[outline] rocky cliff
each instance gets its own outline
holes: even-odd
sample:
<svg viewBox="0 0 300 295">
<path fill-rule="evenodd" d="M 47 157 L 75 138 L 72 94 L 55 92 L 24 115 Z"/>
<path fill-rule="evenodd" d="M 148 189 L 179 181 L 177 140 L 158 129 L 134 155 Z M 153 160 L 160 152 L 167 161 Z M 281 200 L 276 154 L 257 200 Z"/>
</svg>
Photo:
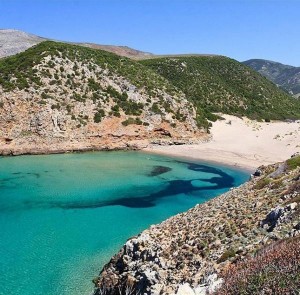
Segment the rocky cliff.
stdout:
<svg viewBox="0 0 300 295">
<path fill-rule="evenodd" d="M 130 239 L 103 269 L 96 283 L 95 295 L 106 294 L 114 295 L 119 294 L 211 294 L 215 292 L 219 294 L 278 294 L 277 291 L 283 291 L 280 294 L 296 294 L 300 286 L 299 273 L 300 251 L 295 250 L 300 248 L 300 156 L 295 156 L 285 162 L 259 168 L 247 183 L 203 204 L 198 205 L 186 212 L 175 216 L 146 230 L 136 237 Z M 244 278 L 241 282 L 239 274 Z M 270 264 L 275 267 L 270 269 Z M 259 255 L 255 256 L 259 249 Z"/>
<path fill-rule="evenodd" d="M 135 62 L 108 52 L 55 42 L 47 41 L 39 44 L 20 54 L 4 59 L 0 61 L 0 154 L 40 153 L 59 152 L 76 150 L 141 148 L 150 142 L 162 144 L 178 144 L 195 141 L 205 138 L 205 132 L 197 126 L 195 109 L 182 92 L 178 90 L 165 79 L 143 66 Z"/>
</svg>

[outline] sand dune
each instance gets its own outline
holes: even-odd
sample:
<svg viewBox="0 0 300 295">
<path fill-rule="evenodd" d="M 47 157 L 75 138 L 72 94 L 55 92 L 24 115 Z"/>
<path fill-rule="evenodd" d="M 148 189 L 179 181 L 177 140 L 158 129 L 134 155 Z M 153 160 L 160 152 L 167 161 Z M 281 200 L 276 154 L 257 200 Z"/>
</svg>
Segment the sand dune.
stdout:
<svg viewBox="0 0 300 295">
<path fill-rule="evenodd" d="M 183 156 L 191 158 L 200 159 L 219 162 L 224 164 L 242 167 L 253 171 L 257 167 L 263 164 L 269 164 L 287 159 L 293 154 L 300 151 L 300 121 L 288 123 L 289 122 L 275 122 L 269 123 L 252 121 L 246 118 L 241 119 L 233 116 L 226 115 L 222 115 L 225 120 L 214 122 L 211 130 L 212 138 L 209 142 L 192 145 L 170 146 L 151 146 L 145 150 L 148 151 L 176 156 Z"/>
</svg>

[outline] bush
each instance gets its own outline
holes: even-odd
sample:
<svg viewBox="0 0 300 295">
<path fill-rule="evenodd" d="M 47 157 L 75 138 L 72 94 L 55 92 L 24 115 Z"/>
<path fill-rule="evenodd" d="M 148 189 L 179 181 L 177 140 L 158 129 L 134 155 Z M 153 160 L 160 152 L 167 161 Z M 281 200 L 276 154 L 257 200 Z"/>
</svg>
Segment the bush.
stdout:
<svg viewBox="0 0 300 295">
<path fill-rule="evenodd" d="M 270 185 L 271 179 L 269 178 L 264 178 L 260 180 L 254 185 L 254 187 L 252 188 L 257 189 L 261 189 L 268 185 L 269 183 Z"/>
<path fill-rule="evenodd" d="M 74 93 L 72 97 L 73 99 L 79 102 L 85 102 L 85 98 L 79 94 L 78 93 Z"/>
<path fill-rule="evenodd" d="M 54 109 L 60 110 L 61 106 L 58 104 L 54 104 L 56 105 L 52 105 L 51 108 L 51 109 L 55 110 Z"/>
<path fill-rule="evenodd" d="M 300 166 L 300 156 L 297 156 L 293 157 L 287 160 L 288 171 L 289 170 L 293 170 Z"/>
<path fill-rule="evenodd" d="M 236 253 L 236 251 L 232 249 L 229 249 L 225 251 L 218 260 L 217 262 L 220 263 L 225 261 L 232 257 L 234 257 Z"/>
<path fill-rule="evenodd" d="M 154 113 L 157 114 L 162 114 L 162 112 L 160 108 L 157 103 L 153 103 L 150 110 Z"/>
<path fill-rule="evenodd" d="M 88 80 L 88 84 L 89 88 L 93 91 L 96 91 L 103 88 L 92 78 L 89 78 Z"/>
<path fill-rule="evenodd" d="M 300 283 L 299 269 L 300 261 L 300 241 L 299 237 L 289 239 L 276 242 L 259 251 L 256 256 L 244 260 L 230 266 L 223 271 L 220 276 L 225 280 L 222 286 L 217 292 L 218 295 L 253 294 L 298 294 Z"/>
<path fill-rule="evenodd" d="M 140 119 L 141 118 L 130 118 L 132 117 L 129 118 L 121 123 L 123 124 L 121 125 L 126 126 L 133 124 L 140 125 L 144 124 L 143 123 Z"/>
<path fill-rule="evenodd" d="M 95 123 L 99 123 L 103 120 L 102 119 L 105 115 L 105 113 L 103 109 L 101 109 L 97 111 L 94 116 L 94 121 Z"/>
</svg>

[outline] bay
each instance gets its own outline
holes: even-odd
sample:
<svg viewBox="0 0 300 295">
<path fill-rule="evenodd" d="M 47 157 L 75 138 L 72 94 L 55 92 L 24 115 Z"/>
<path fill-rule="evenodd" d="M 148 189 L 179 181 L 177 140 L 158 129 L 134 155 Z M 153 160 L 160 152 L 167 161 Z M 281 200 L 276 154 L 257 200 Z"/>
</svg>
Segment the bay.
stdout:
<svg viewBox="0 0 300 295">
<path fill-rule="evenodd" d="M 88 153 L 9 157 L 0 157 L 0 295 L 90 295 L 93 290 L 92 279 L 97 276 L 104 264 L 120 249 L 127 239 L 137 234 L 151 225 L 160 222 L 173 215 L 187 210 L 195 205 L 206 201 L 246 181 L 249 177 L 249 172 L 215 164 L 168 157 L 140 152 L 92 152 Z"/>
</svg>

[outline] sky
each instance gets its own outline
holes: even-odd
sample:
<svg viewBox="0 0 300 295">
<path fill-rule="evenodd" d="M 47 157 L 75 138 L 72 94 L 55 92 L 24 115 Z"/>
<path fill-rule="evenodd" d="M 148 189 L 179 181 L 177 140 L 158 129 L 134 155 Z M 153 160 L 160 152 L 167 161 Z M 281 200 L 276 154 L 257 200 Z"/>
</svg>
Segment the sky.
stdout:
<svg viewBox="0 0 300 295">
<path fill-rule="evenodd" d="M 260 58 L 272 60 L 300 67 L 300 0 L 134 0 L 0 0 L 0 29 L 13 28 L 41 36 L 59 40 L 79 42 L 89 42 L 101 44 L 124 45 L 137 49 L 158 54 L 199 53 L 224 55 L 242 61 L 253 58 Z"/>
</svg>

